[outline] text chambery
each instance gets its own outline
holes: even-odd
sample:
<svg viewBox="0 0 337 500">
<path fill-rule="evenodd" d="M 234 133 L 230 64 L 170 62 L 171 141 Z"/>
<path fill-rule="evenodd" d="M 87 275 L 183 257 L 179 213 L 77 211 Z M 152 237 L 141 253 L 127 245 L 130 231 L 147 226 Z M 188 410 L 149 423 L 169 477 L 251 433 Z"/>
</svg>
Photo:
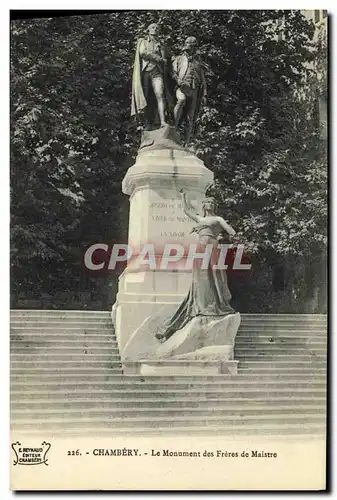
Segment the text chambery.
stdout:
<svg viewBox="0 0 337 500">
<path fill-rule="evenodd" d="M 103 448 L 96 448 L 92 450 L 92 455 L 102 457 L 102 456 L 111 457 L 141 457 L 145 456 L 152 457 L 164 457 L 173 458 L 177 457 L 188 458 L 265 458 L 277 458 L 278 454 L 274 451 L 256 450 L 242 450 L 232 451 L 215 449 L 217 450 L 188 450 L 166 449 L 161 449 L 141 450 L 137 448 L 119 448 L 115 449 Z"/>
</svg>

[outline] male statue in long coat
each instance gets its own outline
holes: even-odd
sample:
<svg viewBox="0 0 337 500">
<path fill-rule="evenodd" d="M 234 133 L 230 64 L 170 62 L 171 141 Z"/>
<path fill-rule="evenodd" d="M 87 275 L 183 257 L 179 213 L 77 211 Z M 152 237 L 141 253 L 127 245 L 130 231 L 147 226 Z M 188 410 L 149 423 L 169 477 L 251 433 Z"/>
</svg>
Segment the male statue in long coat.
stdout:
<svg viewBox="0 0 337 500">
<path fill-rule="evenodd" d="M 168 59 L 166 53 L 165 47 L 159 37 L 160 30 L 158 25 L 154 23 L 147 28 L 148 36 L 138 39 L 133 70 L 131 115 L 144 114 L 145 119 L 148 127 L 154 126 L 159 116 L 160 127 L 167 126 L 166 120 L 167 104 L 166 100 L 168 91 L 168 86 L 166 82 L 168 71 Z"/>
<path fill-rule="evenodd" d="M 185 120 L 185 142 L 187 145 L 195 133 L 196 121 L 201 109 L 202 105 L 206 104 L 207 90 L 205 71 L 206 66 L 197 54 L 197 39 L 192 36 L 186 39 L 182 54 L 175 58 L 173 62 L 173 77 L 177 84 L 176 93 L 177 102 L 174 109 L 175 125 L 177 130 Z"/>
</svg>

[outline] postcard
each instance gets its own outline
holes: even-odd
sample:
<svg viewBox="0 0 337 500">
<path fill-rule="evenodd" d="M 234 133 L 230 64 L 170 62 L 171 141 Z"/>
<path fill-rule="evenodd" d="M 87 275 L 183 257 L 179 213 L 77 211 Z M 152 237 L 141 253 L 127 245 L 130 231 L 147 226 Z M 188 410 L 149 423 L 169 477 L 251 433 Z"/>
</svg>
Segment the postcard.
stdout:
<svg viewBox="0 0 337 500">
<path fill-rule="evenodd" d="M 117 11 L 11 11 L 10 72 L 11 114 L 11 181 L 10 444 L 10 485 L 12 490 L 227 491 L 317 491 L 326 489 L 327 281 L 327 133 L 328 16 L 325 10 L 121 10 Z"/>
</svg>

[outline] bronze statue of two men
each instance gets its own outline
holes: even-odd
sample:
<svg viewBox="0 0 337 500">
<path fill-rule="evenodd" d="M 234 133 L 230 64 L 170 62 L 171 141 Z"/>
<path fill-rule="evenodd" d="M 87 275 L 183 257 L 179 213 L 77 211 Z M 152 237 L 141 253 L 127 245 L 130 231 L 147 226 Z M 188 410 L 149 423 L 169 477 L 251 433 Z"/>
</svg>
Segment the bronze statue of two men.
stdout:
<svg viewBox="0 0 337 500">
<path fill-rule="evenodd" d="M 197 39 L 191 36 L 186 39 L 181 55 L 177 56 L 171 61 L 167 53 L 166 48 L 160 38 L 160 32 L 159 25 L 153 23 L 147 28 L 148 36 L 138 39 L 133 70 L 131 115 L 142 115 L 145 122 L 145 129 L 151 129 L 168 126 L 167 116 L 173 113 L 175 127 L 179 132 L 182 127 L 184 143 L 188 144 L 195 134 L 196 121 L 202 106 L 206 103 L 207 91 L 205 72 L 205 66 L 197 53 Z"/>
</svg>

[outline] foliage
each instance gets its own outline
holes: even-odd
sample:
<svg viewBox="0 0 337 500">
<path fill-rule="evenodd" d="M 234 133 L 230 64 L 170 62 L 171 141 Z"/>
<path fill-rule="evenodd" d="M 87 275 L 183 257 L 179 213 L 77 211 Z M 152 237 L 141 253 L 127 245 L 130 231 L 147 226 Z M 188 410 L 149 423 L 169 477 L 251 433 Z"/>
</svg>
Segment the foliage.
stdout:
<svg viewBox="0 0 337 500">
<path fill-rule="evenodd" d="M 137 124 L 130 119 L 131 73 L 136 38 L 152 21 L 160 21 L 170 53 L 177 54 L 186 36 L 197 35 L 201 55 L 210 67 L 208 104 L 199 120 L 199 131 L 194 143 L 197 153 L 215 173 L 216 183 L 213 189 L 220 201 L 222 210 L 252 250 L 267 258 L 297 253 L 307 257 L 324 249 L 326 210 L 326 153 L 315 128 L 311 100 L 300 99 L 295 92 L 310 75 L 309 66 L 317 55 L 312 49 L 313 26 L 297 11 L 167 11 L 122 11 L 105 14 L 60 17 L 14 21 L 11 28 L 11 139 L 12 291 L 34 289 L 35 294 L 65 290 L 104 290 L 117 276 L 103 276 L 98 279 L 87 275 L 82 262 L 85 249 L 92 243 L 103 242 L 110 244 L 127 240 L 128 199 L 121 193 L 121 181 L 128 167 L 133 163 L 139 143 Z"/>
</svg>

